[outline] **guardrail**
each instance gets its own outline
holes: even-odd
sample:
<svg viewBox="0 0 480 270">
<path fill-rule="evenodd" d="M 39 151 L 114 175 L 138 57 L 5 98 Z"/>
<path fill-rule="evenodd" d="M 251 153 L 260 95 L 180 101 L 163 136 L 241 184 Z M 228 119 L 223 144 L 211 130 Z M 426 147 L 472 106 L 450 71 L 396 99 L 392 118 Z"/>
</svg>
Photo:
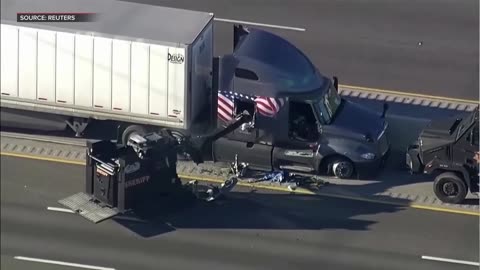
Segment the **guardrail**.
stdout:
<svg viewBox="0 0 480 270">
<path fill-rule="evenodd" d="M 339 85 L 339 92 L 341 96 L 365 99 L 390 102 L 436 108 L 463 111 L 473 111 L 480 103 L 479 101 L 470 100 L 453 98 L 409 93 L 387 90 L 378 89 L 363 87 L 344 85 Z"/>
</svg>

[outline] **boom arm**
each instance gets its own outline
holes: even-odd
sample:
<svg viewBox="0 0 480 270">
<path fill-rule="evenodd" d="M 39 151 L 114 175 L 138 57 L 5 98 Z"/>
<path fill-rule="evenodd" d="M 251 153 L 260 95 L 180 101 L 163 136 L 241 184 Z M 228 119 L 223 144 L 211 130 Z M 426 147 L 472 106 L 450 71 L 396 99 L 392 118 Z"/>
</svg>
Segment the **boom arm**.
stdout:
<svg viewBox="0 0 480 270">
<path fill-rule="evenodd" d="M 228 125 L 224 128 L 216 131 L 210 134 L 195 137 L 191 138 L 187 138 L 179 144 L 182 151 L 188 153 L 196 164 L 203 163 L 202 153 L 204 148 L 211 143 L 224 136 L 232 132 L 243 124 L 249 122 L 252 118 L 248 112 L 244 110 L 244 112 L 236 116 L 233 122 Z"/>
</svg>

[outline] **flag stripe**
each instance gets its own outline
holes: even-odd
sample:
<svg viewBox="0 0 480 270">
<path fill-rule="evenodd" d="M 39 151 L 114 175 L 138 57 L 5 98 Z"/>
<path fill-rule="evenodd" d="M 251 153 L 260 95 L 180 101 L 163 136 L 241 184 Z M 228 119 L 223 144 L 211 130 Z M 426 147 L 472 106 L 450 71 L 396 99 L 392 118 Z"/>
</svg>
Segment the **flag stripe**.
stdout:
<svg viewBox="0 0 480 270">
<path fill-rule="evenodd" d="M 223 95 L 220 94 L 219 97 L 224 103 L 225 101 L 225 104 L 230 105 L 232 108 L 234 105 L 233 101 L 229 99 Z"/>
<path fill-rule="evenodd" d="M 225 91 L 219 91 L 218 96 L 218 107 L 217 109 L 219 118 L 227 122 L 232 120 L 235 110 L 235 106 L 234 99 L 252 101 L 255 103 L 256 111 L 260 114 L 264 116 L 270 117 L 274 117 L 278 113 L 285 103 L 285 99 L 278 99 L 267 97 L 251 96 L 233 92 Z"/>
<path fill-rule="evenodd" d="M 227 96 L 229 95 L 223 95 L 222 93 L 218 93 L 218 106 L 217 110 L 218 116 L 222 121 L 228 122 L 232 120 L 233 118 L 234 106 L 234 102 Z"/>
</svg>

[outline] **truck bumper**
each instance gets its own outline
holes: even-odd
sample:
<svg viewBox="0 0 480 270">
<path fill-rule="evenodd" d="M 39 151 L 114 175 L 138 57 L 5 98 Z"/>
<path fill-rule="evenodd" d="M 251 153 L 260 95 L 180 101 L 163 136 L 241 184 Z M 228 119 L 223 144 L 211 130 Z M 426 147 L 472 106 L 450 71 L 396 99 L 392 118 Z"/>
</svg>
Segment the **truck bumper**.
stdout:
<svg viewBox="0 0 480 270">
<path fill-rule="evenodd" d="M 389 148 L 382 156 L 376 159 L 372 160 L 357 161 L 355 164 L 358 179 L 367 179 L 374 178 L 382 171 L 385 166 L 386 161 L 390 155 L 391 152 Z"/>
<path fill-rule="evenodd" d="M 424 167 L 422 163 L 420 158 L 419 147 L 415 145 L 411 145 L 407 147 L 406 156 L 406 166 L 410 173 L 414 174 L 423 173 L 423 169 Z"/>
</svg>

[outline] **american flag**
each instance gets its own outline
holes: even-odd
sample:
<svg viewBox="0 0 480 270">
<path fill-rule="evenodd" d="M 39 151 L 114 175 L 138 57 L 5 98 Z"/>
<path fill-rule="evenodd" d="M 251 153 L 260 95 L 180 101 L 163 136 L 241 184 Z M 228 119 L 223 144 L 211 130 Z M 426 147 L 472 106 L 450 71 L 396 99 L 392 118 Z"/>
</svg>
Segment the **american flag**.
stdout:
<svg viewBox="0 0 480 270">
<path fill-rule="evenodd" d="M 257 112 L 265 116 L 270 117 L 274 117 L 279 111 L 284 104 L 284 99 L 278 99 L 266 97 L 257 97 L 255 98 L 256 108 Z"/>
<path fill-rule="evenodd" d="M 255 108 L 258 113 L 264 116 L 269 117 L 274 117 L 285 103 L 285 99 L 277 99 L 268 97 L 252 96 L 237 93 L 226 91 L 219 91 L 218 96 L 218 117 L 226 122 L 233 120 L 235 109 L 235 105 L 234 103 L 235 99 L 244 100 L 250 100 L 255 102 Z"/>
</svg>

